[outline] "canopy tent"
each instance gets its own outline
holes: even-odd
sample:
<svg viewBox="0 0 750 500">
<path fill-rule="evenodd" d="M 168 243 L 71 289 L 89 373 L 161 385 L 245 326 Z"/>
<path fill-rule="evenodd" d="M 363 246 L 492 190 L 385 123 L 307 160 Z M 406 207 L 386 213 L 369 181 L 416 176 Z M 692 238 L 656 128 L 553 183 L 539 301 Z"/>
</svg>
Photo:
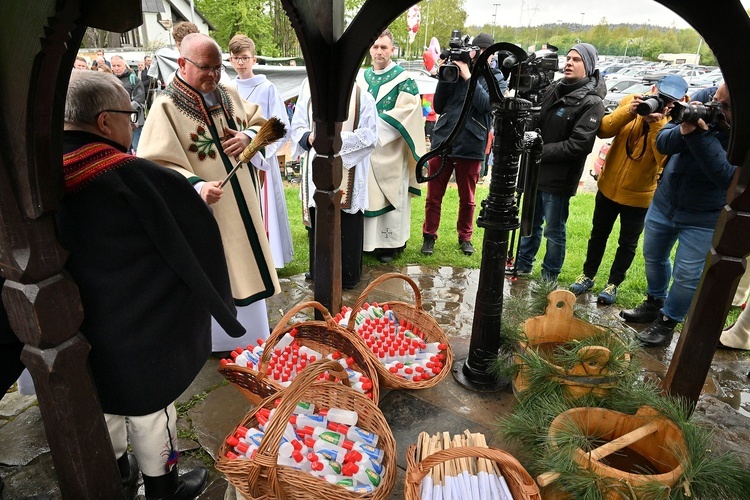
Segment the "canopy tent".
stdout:
<svg viewBox="0 0 750 500">
<path fill-rule="evenodd" d="M 284 66 L 265 64 L 256 64 L 253 68 L 254 74 L 264 74 L 276 86 L 284 101 L 295 98 L 303 81 L 307 75 L 305 66 Z M 152 63 L 157 65 L 159 73 L 158 79 L 163 81 L 178 68 L 177 59 L 179 54 L 173 49 L 161 49 L 154 54 Z M 228 56 L 224 56 L 224 73 L 226 77 L 222 77 L 222 81 L 233 81 L 237 75 L 232 65 L 228 61 Z"/>
</svg>

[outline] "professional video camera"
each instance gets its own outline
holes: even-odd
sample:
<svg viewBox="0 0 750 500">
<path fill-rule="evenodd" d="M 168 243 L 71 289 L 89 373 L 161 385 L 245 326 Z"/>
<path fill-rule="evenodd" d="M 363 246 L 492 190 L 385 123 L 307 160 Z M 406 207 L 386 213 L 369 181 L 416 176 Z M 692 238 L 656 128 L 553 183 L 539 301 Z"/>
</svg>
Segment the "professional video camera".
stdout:
<svg viewBox="0 0 750 500">
<path fill-rule="evenodd" d="M 455 83 L 459 81 L 460 77 L 460 70 L 454 61 L 461 61 L 467 64 L 471 65 L 471 50 L 479 51 L 480 48 L 469 44 L 470 37 L 467 35 L 463 38 L 460 30 L 453 30 L 451 36 L 449 43 L 449 48 L 442 52 L 440 57 L 447 61 L 438 68 L 438 80 L 448 83 Z"/>
<path fill-rule="evenodd" d="M 722 110 L 722 105 L 720 102 L 712 101 L 706 104 L 698 103 L 691 103 L 675 102 L 675 105 L 670 114 L 674 123 L 679 124 L 686 122 L 694 122 L 702 118 L 706 124 L 715 124 L 721 121 L 724 117 Z"/>
<path fill-rule="evenodd" d="M 554 81 L 554 75 L 559 69 L 559 62 L 557 52 L 558 48 L 552 45 L 548 45 L 550 52 L 542 56 L 538 56 L 532 53 L 528 57 L 513 74 L 508 80 L 509 88 L 516 91 L 516 96 L 529 100 L 533 106 L 539 105 L 541 97 L 541 92 Z M 512 55 L 508 55 L 503 59 L 502 66 L 505 68 L 511 68 L 517 64 L 517 59 Z"/>
<path fill-rule="evenodd" d="M 646 116 L 656 112 L 663 111 L 666 106 L 666 103 L 660 94 L 654 95 L 645 95 L 641 96 L 641 101 L 636 108 L 636 113 L 642 116 Z"/>
</svg>

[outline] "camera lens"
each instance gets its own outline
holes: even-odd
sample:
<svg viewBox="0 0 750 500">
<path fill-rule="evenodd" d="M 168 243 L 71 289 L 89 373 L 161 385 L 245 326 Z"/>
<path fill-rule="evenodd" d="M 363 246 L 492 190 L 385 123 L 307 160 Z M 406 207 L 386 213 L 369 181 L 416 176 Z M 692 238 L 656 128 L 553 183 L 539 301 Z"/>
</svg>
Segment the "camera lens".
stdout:
<svg viewBox="0 0 750 500">
<path fill-rule="evenodd" d="M 642 103 L 639 103 L 636 109 L 637 114 L 644 116 L 660 111 L 664 108 L 664 103 L 656 96 L 647 96 L 643 98 Z"/>
</svg>

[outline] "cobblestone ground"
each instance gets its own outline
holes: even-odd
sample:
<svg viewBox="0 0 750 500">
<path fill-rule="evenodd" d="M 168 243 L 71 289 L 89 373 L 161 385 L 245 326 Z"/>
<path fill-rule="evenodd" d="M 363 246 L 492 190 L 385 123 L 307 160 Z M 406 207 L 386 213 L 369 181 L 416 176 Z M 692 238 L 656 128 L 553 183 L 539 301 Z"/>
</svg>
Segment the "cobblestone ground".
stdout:
<svg viewBox="0 0 750 500">
<path fill-rule="evenodd" d="M 513 452 L 513 447 L 496 430 L 494 420 L 512 410 L 515 401 L 510 389 L 492 393 L 469 392 L 448 376 L 435 387 L 421 391 L 381 391 L 380 405 L 396 437 L 398 474 L 391 499 L 403 498 L 406 447 L 415 441 L 419 431 L 461 433 L 465 429 L 485 433 L 489 444 Z M 223 476 L 211 467 L 220 444 L 251 407 L 235 388 L 225 382 L 216 370 L 218 360 L 211 358 L 191 387 L 180 397 L 179 444 L 182 455 L 180 464 L 184 471 L 201 462 L 210 466 L 210 483 L 199 499 L 224 499 L 228 485 Z M 4 498 L 14 500 L 30 494 L 48 492 L 55 498 L 60 498 L 54 467 L 45 436 L 42 418 L 34 397 L 11 393 L 0 402 L 0 472 L 5 482 Z M 716 353 L 712 369 L 695 413 L 696 417 L 715 431 L 715 451 L 734 450 L 741 454 L 746 468 L 750 466 L 750 383 L 746 375 L 749 369 L 747 354 L 736 351 L 721 350 Z M 344 303 L 352 304 L 364 287 L 382 272 L 398 271 L 413 277 L 422 292 L 425 310 L 434 316 L 449 338 L 457 359 L 467 357 L 479 275 L 479 270 L 444 268 L 433 270 L 418 266 L 394 267 L 367 268 L 359 289 L 345 292 Z M 312 285 L 301 276 L 283 280 L 283 293 L 268 302 L 271 323 L 275 324 L 286 310 L 299 302 L 312 298 Z M 664 376 L 675 345 L 674 341 L 669 347 L 645 350 L 641 360 L 647 372 L 656 377 Z M 386 281 L 373 295 L 374 300 L 400 300 L 413 303 L 412 291 L 401 280 Z M 586 294 L 578 298 L 578 303 L 594 309 L 597 314 L 615 316 L 619 311 L 614 307 L 597 306 L 593 296 Z M 520 290 L 526 285 L 520 280 L 515 284 L 506 284 L 505 294 Z"/>
</svg>

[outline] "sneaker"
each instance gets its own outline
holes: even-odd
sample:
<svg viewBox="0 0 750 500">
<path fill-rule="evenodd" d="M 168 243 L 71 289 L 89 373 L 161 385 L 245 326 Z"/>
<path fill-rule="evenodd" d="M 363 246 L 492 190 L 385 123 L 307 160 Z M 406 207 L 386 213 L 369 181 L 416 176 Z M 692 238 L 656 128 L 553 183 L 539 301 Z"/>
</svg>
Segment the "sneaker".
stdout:
<svg viewBox="0 0 750 500">
<path fill-rule="evenodd" d="M 466 255 L 470 256 L 474 254 L 475 250 L 471 242 L 469 241 L 460 241 L 459 244 L 461 251 Z"/>
<path fill-rule="evenodd" d="M 670 343 L 674 334 L 674 330 L 678 322 L 666 316 L 662 315 L 653 321 L 653 323 L 636 335 L 637 339 L 645 346 L 650 347 L 656 347 L 665 345 Z"/>
<path fill-rule="evenodd" d="M 531 275 L 532 274 L 532 270 L 531 269 L 527 270 L 526 269 L 516 268 L 514 275 L 521 277 L 527 277 Z"/>
<path fill-rule="evenodd" d="M 649 295 L 645 301 L 644 301 L 635 308 L 630 310 L 624 310 L 620 312 L 620 316 L 627 322 L 642 323 L 646 323 L 654 321 L 659 317 L 661 308 L 664 306 L 664 299 L 654 297 Z"/>
<path fill-rule="evenodd" d="M 597 298 L 597 303 L 605 305 L 610 305 L 615 303 L 617 295 L 617 286 L 609 282 L 606 287 L 600 292 Z"/>
<path fill-rule="evenodd" d="M 569 290 L 577 296 L 587 292 L 593 287 L 595 283 L 594 280 L 588 277 L 584 274 L 580 274 L 576 279 L 574 283 L 569 286 Z"/>
<path fill-rule="evenodd" d="M 423 244 L 421 249 L 421 253 L 425 255 L 431 255 L 434 253 L 434 249 L 436 238 L 432 236 L 428 235 L 423 236 L 424 239 Z"/>
</svg>

